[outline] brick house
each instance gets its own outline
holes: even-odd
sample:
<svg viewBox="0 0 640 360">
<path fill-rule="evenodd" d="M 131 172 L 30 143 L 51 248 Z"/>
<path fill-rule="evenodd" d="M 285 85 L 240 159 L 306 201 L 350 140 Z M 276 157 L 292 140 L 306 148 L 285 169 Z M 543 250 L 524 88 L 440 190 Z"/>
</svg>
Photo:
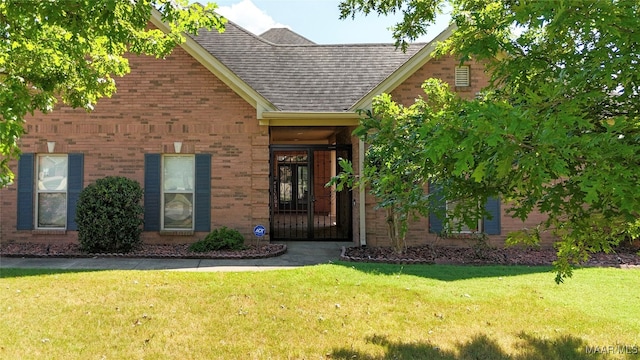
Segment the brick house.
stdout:
<svg viewBox="0 0 640 360">
<path fill-rule="evenodd" d="M 451 27 L 429 44 L 411 44 L 404 54 L 391 44 L 320 45 L 285 29 L 273 29 L 258 37 L 229 22 L 224 33 L 203 31 L 176 49 L 166 60 L 140 56 L 129 56 L 131 74 L 117 80 L 118 92 L 111 98 L 101 99 L 91 113 L 61 105 L 48 115 L 37 114 L 26 119 L 26 134 L 21 140 L 22 158 L 11 165 L 17 179 L 14 184 L 0 190 L 0 242 L 76 242 L 75 205 L 82 187 L 108 175 L 126 176 L 140 182 L 144 188 L 144 243 L 191 243 L 220 225 L 237 229 L 250 239 L 255 225 L 265 225 L 267 233 L 263 240 L 342 240 L 374 246 L 388 245 L 384 215 L 374 209 L 375 199 L 363 192 L 336 192 L 324 186 L 336 172 L 338 158 L 351 158 L 357 168 L 364 145 L 350 135 L 359 120 L 356 110 L 369 107 L 373 97 L 385 91 L 407 106 L 422 92 L 420 86 L 426 78 L 437 77 L 449 82 L 462 96 L 471 97 L 488 82 L 480 64 L 458 69 L 455 58 L 431 58 L 434 43 L 451 35 Z M 489 206 L 495 216 L 479 224 L 493 242 L 501 242 L 509 231 L 528 225 L 507 217 L 497 200 Z M 410 246 L 434 240 L 439 222 L 425 218 L 412 224 L 408 239 Z M 153 27 L 165 27 L 156 17 L 152 19 Z"/>
</svg>

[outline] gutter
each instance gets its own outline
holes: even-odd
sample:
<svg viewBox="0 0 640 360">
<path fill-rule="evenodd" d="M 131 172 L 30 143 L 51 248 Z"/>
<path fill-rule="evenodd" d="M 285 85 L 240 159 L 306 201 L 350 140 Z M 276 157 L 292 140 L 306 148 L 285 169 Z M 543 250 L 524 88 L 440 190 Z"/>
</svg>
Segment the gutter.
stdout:
<svg viewBox="0 0 640 360">
<path fill-rule="evenodd" d="M 263 111 L 260 115 L 259 120 L 259 124 L 265 126 L 357 126 L 361 116 L 355 112 L 316 112 L 294 111 Z"/>
</svg>

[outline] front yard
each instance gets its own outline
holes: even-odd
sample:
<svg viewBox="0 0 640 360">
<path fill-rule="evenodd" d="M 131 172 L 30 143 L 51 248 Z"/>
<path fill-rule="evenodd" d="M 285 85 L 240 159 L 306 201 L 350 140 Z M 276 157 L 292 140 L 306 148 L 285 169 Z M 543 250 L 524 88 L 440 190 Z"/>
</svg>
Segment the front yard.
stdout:
<svg viewBox="0 0 640 360">
<path fill-rule="evenodd" d="M 555 285 L 552 269 L 548 267 L 505 266 L 397 265 L 357 263 L 339 263 L 286 270 L 250 273 L 197 273 L 162 271 L 118 271 L 68 272 L 2 269 L 0 280 L 0 358 L 6 359 L 563 359 L 638 358 L 640 349 L 640 269 L 591 268 L 579 269 L 564 285 Z"/>
</svg>

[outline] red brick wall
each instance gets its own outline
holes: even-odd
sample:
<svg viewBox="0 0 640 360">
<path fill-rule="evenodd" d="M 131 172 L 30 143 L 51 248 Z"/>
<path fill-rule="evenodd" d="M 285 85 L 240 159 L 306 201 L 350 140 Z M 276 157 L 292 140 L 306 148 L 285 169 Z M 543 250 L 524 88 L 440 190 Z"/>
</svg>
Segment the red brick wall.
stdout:
<svg viewBox="0 0 640 360">
<path fill-rule="evenodd" d="M 489 79 L 484 70 L 484 65 L 473 62 L 464 64 L 470 66 L 470 87 L 455 87 L 455 67 L 460 63 L 449 55 L 441 58 L 432 59 L 391 92 L 392 98 L 406 106 L 413 104 L 416 97 L 425 94 L 421 87 L 425 80 L 432 78 L 438 78 L 448 83 L 451 90 L 454 90 L 464 98 L 473 98 L 475 94 L 487 85 Z"/>
<path fill-rule="evenodd" d="M 269 145 L 268 128 L 259 126 L 256 117 L 256 110 L 180 48 L 164 61 L 147 57 L 130 57 L 131 74 L 117 79 L 118 91 L 111 99 L 101 99 L 92 113 L 60 106 L 49 115 L 38 114 L 27 119 L 26 128 L 28 132 L 21 140 L 21 149 L 25 152 L 45 153 L 47 141 L 56 141 L 56 152 L 63 153 L 84 152 L 84 186 L 99 178 L 110 175 L 128 176 L 143 184 L 144 153 L 173 153 L 173 141 L 183 141 L 182 153 L 212 153 L 211 202 L 211 229 L 224 225 L 238 229 L 249 239 L 253 239 L 252 228 L 257 224 L 269 225 L 268 199 Z M 438 77 L 449 82 L 451 87 L 466 97 L 474 96 L 488 81 L 481 65 L 473 64 L 470 70 L 471 87 L 457 89 L 453 88 L 455 60 L 451 57 L 430 61 L 392 92 L 394 99 L 406 105 L 412 104 L 415 98 L 423 93 L 420 87 L 424 80 L 430 77 Z M 72 242 L 77 240 L 77 233 L 71 230 L 65 233 L 24 231 L 16 231 L 16 184 L 0 190 L 0 241 Z M 384 211 L 374 210 L 375 200 L 370 194 L 366 196 L 366 233 L 368 246 L 389 245 Z M 466 240 L 438 239 L 428 232 L 428 219 L 411 223 L 407 241 L 410 246 L 432 242 L 464 245 Z M 501 217 L 503 235 L 492 237 L 492 242 L 501 243 L 508 232 L 537 224 L 542 218 L 535 214 L 524 224 L 507 216 L 503 206 Z M 188 243 L 204 236 L 200 233 L 190 236 L 161 235 L 157 232 L 143 232 L 143 241 L 157 243 Z M 359 200 L 357 191 L 353 194 L 357 204 L 353 212 L 354 242 L 359 240 Z M 353 140 L 353 162 L 358 165 L 358 141 Z M 11 169 L 17 173 L 17 165 L 14 161 Z"/>
<path fill-rule="evenodd" d="M 173 153 L 173 141 L 183 141 L 182 153 L 212 153 L 211 180 L 211 229 L 224 225 L 238 229 L 248 238 L 252 237 L 253 226 L 259 223 L 268 226 L 268 177 L 269 145 L 268 128 L 259 126 L 256 117 L 256 110 L 181 48 L 177 48 L 166 60 L 142 56 L 130 56 L 131 74 L 116 79 L 118 91 L 112 98 L 101 99 L 91 113 L 61 105 L 48 115 L 37 114 L 26 119 L 27 134 L 22 138 L 20 145 L 23 152 L 45 153 L 47 141 L 56 141 L 56 153 L 84 153 L 84 186 L 104 176 L 120 174 L 144 183 L 144 153 Z M 1 241 L 77 241 L 77 232 L 71 231 L 61 234 L 41 234 L 37 232 L 16 230 L 16 184 L 0 191 L 0 202 L 2 206 Z M 157 232 L 143 232 L 143 241 L 159 243 L 186 243 L 201 238 L 204 234 L 189 236 L 161 235 Z M 12 170 L 17 173 L 17 163 L 11 165 Z"/>
<path fill-rule="evenodd" d="M 477 63 L 467 63 L 470 67 L 470 87 L 455 87 L 455 78 L 454 73 L 455 67 L 459 63 L 452 57 L 443 57 L 438 59 L 433 59 L 426 64 L 391 92 L 393 100 L 406 106 L 412 105 L 417 97 L 424 94 L 421 86 L 427 78 L 439 78 L 449 83 L 450 88 L 465 98 L 472 98 L 479 91 L 488 84 L 489 77 L 484 71 L 484 65 Z M 366 206 L 367 245 L 372 246 L 389 246 L 390 242 L 388 238 L 386 218 L 384 211 L 375 209 L 376 200 L 372 195 L 367 195 Z M 462 246 L 469 246 L 476 240 L 464 239 L 439 238 L 434 234 L 429 233 L 429 222 L 427 218 L 422 218 L 417 221 L 411 221 L 409 231 L 406 237 L 407 245 L 411 246 L 436 243 L 441 245 Z M 526 228 L 532 228 L 545 219 L 540 213 L 532 213 L 525 223 L 511 217 L 504 211 L 507 206 L 503 204 L 501 208 L 501 235 L 495 235 L 489 236 L 489 243 L 498 246 L 502 246 L 508 233 Z M 543 245 L 550 245 L 554 239 L 548 234 L 544 234 Z"/>
</svg>

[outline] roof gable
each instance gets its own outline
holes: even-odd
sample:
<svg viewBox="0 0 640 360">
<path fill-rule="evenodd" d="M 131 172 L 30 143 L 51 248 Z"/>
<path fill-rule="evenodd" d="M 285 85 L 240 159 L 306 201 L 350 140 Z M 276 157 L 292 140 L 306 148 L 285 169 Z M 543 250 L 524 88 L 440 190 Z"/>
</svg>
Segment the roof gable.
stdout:
<svg viewBox="0 0 640 360">
<path fill-rule="evenodd" d="M 425 44 L 411 44 L 405 53 L 399 50 L 392 44 L 305 45 L 282 45 L 269 42 L 250 33 L 230 21 L 224 33 L 213 31 L 201 31 L 199 35 L 192 38 L 201 46 L 259 93 L 270 101 L 278 110 L 315 112 L 319 111 L 338 112 L 351 111 L 355 103 L 391 75 L 422 48 Z"/>
<path fill-rule="evenodd" d="M 270 111 L 277 110 L 275 106 L 240 78 L 230 69 L 207 51 L 201 46 L 191 37 L 187 36 L 181 47 L 222 81 L 257 110 L 257 117 L 260 118 L 263 111 Z M 168 31 L 168 26 L 161 20 L 161 16 L 159 12 L 155 10 L 152 12 L 151 23 L 159 29 L 166 32 Z"/>
<path fill-rule="evenodd" d="M 411 44 L 404 53 L 392 44 L 359 44 L 317 45 L 287 29 L 268 31 L 260 38 L 232 22 L 227 22 L 224 32 L 201 30 L 197 36 L 188 36 L 183 47 L 217 76 L 257 109 L 259 119 L 264 112 L 301 113 L 351 113 L 358 109 L 368 107 L 374 96 L 391 90 L 429 60 L 436 41 L 444 40 L 451 34 L 453 27 L 448 28 L 431 43 Z M 297 36 L 310 43 L 285 44 L 277 43 L 266 39 L 292 43 Z M 278 33 L 282 36 L 276 40 Z"/>
</svg>

